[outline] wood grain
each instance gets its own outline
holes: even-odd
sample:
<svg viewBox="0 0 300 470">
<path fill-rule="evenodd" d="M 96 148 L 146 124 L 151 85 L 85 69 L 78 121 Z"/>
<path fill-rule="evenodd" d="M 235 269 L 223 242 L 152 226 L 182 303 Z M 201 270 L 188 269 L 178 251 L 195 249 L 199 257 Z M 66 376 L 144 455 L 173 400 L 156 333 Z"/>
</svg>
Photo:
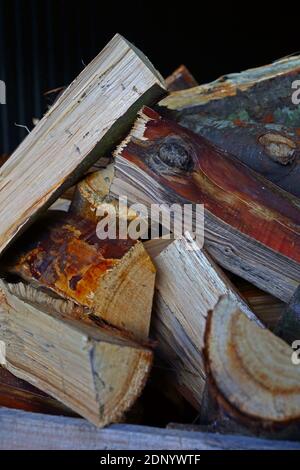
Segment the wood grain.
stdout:
<svg viewBox="0 0 300 470">
<path fill-rule="evenodd" d="M 0 212 L 1 218 L 0 253 L 12 240 L 44 207 L 48 206 L 87 168 L 116 145 L 129 128 L 136 112 L 144 102 L 151 102 L 163 94 L 163 80 L 142 53 L 132 46 L 121 35 L 116 35 L 103 50 L 81 73 L 65 91 L 3 166 L 0 171 Z"/>
<path fill-rule="evenodd" d="M 170 115 L 182 125 L 199 134 L 230 153 L 256 171 L 285 190 L 299 197 L 300 193 L 300 116 L 299 107 L 293 103 L 292 96 L 297 90 L 292 86 L 300 77 L 300 56 L 294 56 L 266 66 L 249 70 L 236 74 L 230 74 L 215 81 L 189 90 L 171 94 L 160 102 L 160 112 Z"/>
<path fill-rule="evenodd" d="M 236 276 L 230 276 L 231 281 L 237 289 L 240 294 L 246 301 L 255 315 L 266 327 L 272 331 L 275 331 L 278 323 L 286 308 L 286 304 L 270 294 L 263 291 L 252 284 Z"/>
<path fill-rule="evenodd" d="M 260 328 L 255 322 L 251 322 L 241 311 L 234 301 L 227 296 L 223 296 L 214 309 L 210 311 L 206 322 L 204 356 L 207 375 L 209 383 L 218 402 L 223 409 L 238 420 L 268 429 L 284 426 L 294 423 L 299 423 L 300 417 L 300 395 L 299 390 L 300 368 L 292 362 L 293 349 L 282 340 L 266 329 Z"/>
<path fill-rule="evenodd" d="M 97 222 L 88 218 L 81 218 L 79 214 L 67 214 L 62 211 L 49 211 L 49 213 L 34 224 L 27 231 L 4 255 L 2 262 L 2 272 L 16 276 L 40 289 L 46 289 L 62 298 L 72 300 L 78 305 L 89 310 L 89 315 L 95 315 L 115 327 L 130 331 L 139 341 L 148 339 L 149 332 L 155 277 L 155 269 L 151 260 L 141 242 L 129 239 L 101 240 L 97 235 Z"/>
<path fill-rule="evenodd" d="M 129 409 L 141 392 L 148 375 L 152 360 L 151 350 L 134 342 L 127 336 L 115 329 L 93 322 L 80 308 L 69 302 L 53 298 L 21 283 L 11 285 L 1 281 L 0 322 L 1 357 L 4 367 L 19 378 L 27 381 L 62 402 L 77 413 L 99 426 L 120 420 L 124 412 Z"/>
<path fill-rule="evenodd" d="M 253 320 L 257 321 L 247 304 L 242 300 L 229 280 L 213 261 L 206 252 L 199 248 L 187 232 L 185 237 L 174 241 L 165 248 L 154 260 L 157 271 L 156 290 L 152 323 L 152 335 L 158 342 L 158 353 L 171 372 L 169 376 L 169 380 L 175 389 L 187 399 L 196 409 L 200 410 L 202 402 L 206 377 L 202 350 L 204 345 L 204 334 L 208 311 L 214 308 L 222 294 L 230 294 L 245 314 Z"/>
<path fill-rule="evenodd" d="M 300 281 L 300 235 L 299 231 L 300 215 L 300 205 L 299 200 L 282 191 L 223 151 L 212 145 L 206 140 L 172 122 L 162 118 L 151 110 L 145 108 L 129 137 L 124 141 L 116 151 L 115 176 L 111 186 L 111 193 L 118 195 L 127 195 L 130 201 L 139 201 L 147 204 L 156 203 L 183 203 L 204 204 L 205 212 L 205 247 L 222 266 L 248 280 L 264 290 L 285 301 L 289 301 Z"/>
<path fill-rule="evenodd" d="M 276 328 L 276 334 L 282 338 L 290 345 L 292 345 L 294 341 L 300 341 L 300 288 L 298 287 L 288 305 L 282 310 L 282 314 Z"/>
<path fill-rule="evenodd" d="M 300 442 L 278 441 L 240 436 L 185 431 L 132 425 L 118 424 L 112 425 L 103 429 L 98 429 L 81 419 L 41 415 L 12 410 L 0 409 L 0 450 L 7 450 L 27 449 L 44 450 L 50 449 L 59 450 L 186 450 L 251 450 L 300 450 Z"/>
</svg>

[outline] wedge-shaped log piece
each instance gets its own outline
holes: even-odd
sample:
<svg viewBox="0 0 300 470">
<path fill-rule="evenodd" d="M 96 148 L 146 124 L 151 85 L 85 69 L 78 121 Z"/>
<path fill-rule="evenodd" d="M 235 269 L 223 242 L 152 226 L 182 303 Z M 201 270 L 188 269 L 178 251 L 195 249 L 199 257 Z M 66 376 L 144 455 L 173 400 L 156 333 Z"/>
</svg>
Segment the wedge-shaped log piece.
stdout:
<svg viewBox="0 0 300 470">
<path fill-rule="evenodd" d="M 191 88 L 195 87 L 199 84 L 185 65 L 181 65 L 168 77 L 165 80 L 168 91 L 177 91 Z"/>
<path fill-rule="evenodd" d="M 172 94 L 160 102 L 162 112 L 166 112 L 176 118 L 180 124 L 207 138 L 211 141 L 224 149 L 280 187 L 299 197 L 300 193 L 300 114 L 299 107 L 295 102 L 299 97 L 299 88 L 297 84 L 300 78 L 300 56 L 285 59 L 266 66 L 244 71 L 238 74 L 230 74 L 211 83 L 187 90 Z"/>
<path fill-rule="evenodd" d="M 72 300 L 114 326 L 132 332 L 139 340 L 148 338 L 155 278 L 155 268 L 149 256 L 141 243 L 130 239 L 124 240 L 113 239 L 109 240 L 98 239 L 96 222 L 90 219 L 83 219 L 77 216 L 57 211 L 50 211 L 47 215 L 33 225 L 7 252 L 4 256 L 2 267 L 6 272 L 16 275 L 40 288 L 47 288 L 66 299 Z"/>
<path fill-rule="evenodd" d="M 255 319 L 246 303 L 241 299 L 231 283 L 208 255 L 196 245 L 188 233 L 185 238 L 175 240 L 154 259 L 157 270 L 157 275 L 155 301 L 152 322 L 152 334 L 158 341 L 158 353 L 170 370 L 169 379 L 173 387 L 189 401 L 196 409 L 200 410 L 206 380 L 202 349 L 204 345 L 204 337 L 206 318 L 209 310 L 215 307 L 221 295 L 231 294 L 245 315 Z M 151 242 L 147 242 L 145 246 L 151 246 Z"/>
<path fill-rule="evenodd" d="M 32 384 L 61 401 L 69 407 L 98 426 L 102 426 L 119 420 L 134 402 L 141 392 L 147 378 L 152 359 L 152 352 L 146 347 L 142 347 L 119 332 L 110 328 L 96 325 L 71 303 L 58 299 L 53 299 L 29 286 L 21 284 L 6 284 L 1 280 L 0 285 L 1 300 L 0 307 L 0 337 L 2 348 L 4 366 L 16 376 Z"/>
<path fill-rule="evenodd" d="M 292 361 L 293 350 L 282 340 L 266 329 L 262 329 L 244 315 L 236 304 L 228 296 L 221 298 L 218 304 L 208 315 L 205 336 L 205 359 L 208 378 L 218 401 L 223 409 L 239 419 L 253 421 L 267 427 L 277 424 L 287 424 L 300 418 L 300 368 L 294 365 Z"/>
<path fill-rule="evenodd" d="M 285 301 L 289 301 L 300 281 L 300 201 L 281 190 L 222 150 L 214 146 L 206 140 L 173 122 L 162 118 L 155 112 L 148 108 L 144 108 L 131 133 L 116 150 L 115 175 L 111 185 L 111 194 L 127 195 L 130 201 L 141 202 L 149 205 L 153 203 L 183 203 L 205 204 L 205 247 L 220 264 L 266 291 Z"/>
<path fill-rule="evenodd" d="M 0 253 L 11 241 L 32 219 L 40 209 L 51 204 L 75 179 L 104 154 L 114 147 L 130 127 L 132 121 L 141 104 L 155 101 L 163 93 L 163 81 L 146 58 L 120 35 L 116 35 L 97 57 L 86 67 L 73 83 L 69 86 L 9 159 L 0 169 L 0 216 L 2 221 L 0 235 Z"/>
</svg>

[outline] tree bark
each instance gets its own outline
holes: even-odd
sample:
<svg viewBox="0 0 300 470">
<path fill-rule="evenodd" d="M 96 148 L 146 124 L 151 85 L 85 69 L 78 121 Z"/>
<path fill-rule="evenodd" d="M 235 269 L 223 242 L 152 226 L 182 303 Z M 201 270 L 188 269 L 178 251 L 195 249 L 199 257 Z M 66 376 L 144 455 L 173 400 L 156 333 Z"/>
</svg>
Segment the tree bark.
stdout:
<svg viewBox="0 0 300 470">
<path fill-rule="evenodd" d="M 131 202 L 142 202 L 150 206 L 151 203 L 184 204 L 204 204 L 205 213 L 204 242 L 206 249 L 222 266 L 282 300 L 289 301 L 300 282 L 300 217 L 299 200 L 282 191 L 222 150 L 217 148 L 204 139 L 173 122 L 162 118 L 155 112 L 148 108 L 144 108 L 132 131 L 115 152 L 115 173 L 110 190 L 113 195 L 127 195 Z"/>
<path fill-rule="evenodd" d="M 208 84 L 169 95 L 160 102 L 160 112 L 171 115 L 182 125 L 207 138 L 212 142 L 232 154 L 241 161 L 283 189 L 299 197 L 300 193 L 300 116 L 299 107 L 293 101 L 293 95 L 296 91 L 294 84 L 300 77 L 300 56 L 294 56 L 257 69 L 247 70 L 241 73 L 228 75 Z"/>
</svg>

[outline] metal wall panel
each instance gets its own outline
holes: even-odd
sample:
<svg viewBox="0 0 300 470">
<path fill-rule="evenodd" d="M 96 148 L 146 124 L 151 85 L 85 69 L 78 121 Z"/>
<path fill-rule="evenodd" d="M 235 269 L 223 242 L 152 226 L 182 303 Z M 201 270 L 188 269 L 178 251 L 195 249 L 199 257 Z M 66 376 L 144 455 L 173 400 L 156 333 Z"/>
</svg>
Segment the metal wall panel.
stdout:
<svg viewBox="0 0 300 470">
<path fill-rule="evenodd" d="M 33 118 L 39 119 L 46 110 L 49 99 L 44 94 L 49 90 L 69 83 L 83 69 L 83 63 L 88 62 L 100 50 L 104 43 L 104 39 L 97 32 L 97 27 L 92 11 L 74 7 L 70 8 L 71 2 L 47 0 L 9 0 L 0 0 L 0 79 L 6 82 L 6 105 L 0 105 L 0 155 L 4 153 L 11 153 L 26 135 L 27 130 L 16 125 L 26 126 L 30 130 L 33 126 Z"/>
</svg>

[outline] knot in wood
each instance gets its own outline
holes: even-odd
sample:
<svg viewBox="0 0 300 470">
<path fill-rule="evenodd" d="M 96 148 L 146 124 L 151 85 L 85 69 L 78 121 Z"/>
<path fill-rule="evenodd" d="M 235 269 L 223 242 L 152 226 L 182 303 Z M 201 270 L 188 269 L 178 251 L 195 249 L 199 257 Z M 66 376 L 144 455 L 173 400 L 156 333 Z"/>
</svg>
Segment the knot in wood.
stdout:
<svg viewBox="0 0 300 470">
<path fill-rule="evenodd" d="M 286 165 L 292 162 L 295 158 L 297 145 L 289 138 L 280 134 L 272 133 L 268 133 L 263 135 L 259 139 L 259 143 L 264 147 L 265 151 L 270 158 L 276 162 L 281 164 Z"/>
<path fill-rule="evenodd" d="M 154 150 L 149 157 L 148 162 L 149 166 L 157 173 L 164 174 L 176 174 L 187 173 L 193 170 L 194 166 L 193 151 L 192 147 L 180 137 L 175 136 L 165 138 L 155 146 Z"/>
</svg>

